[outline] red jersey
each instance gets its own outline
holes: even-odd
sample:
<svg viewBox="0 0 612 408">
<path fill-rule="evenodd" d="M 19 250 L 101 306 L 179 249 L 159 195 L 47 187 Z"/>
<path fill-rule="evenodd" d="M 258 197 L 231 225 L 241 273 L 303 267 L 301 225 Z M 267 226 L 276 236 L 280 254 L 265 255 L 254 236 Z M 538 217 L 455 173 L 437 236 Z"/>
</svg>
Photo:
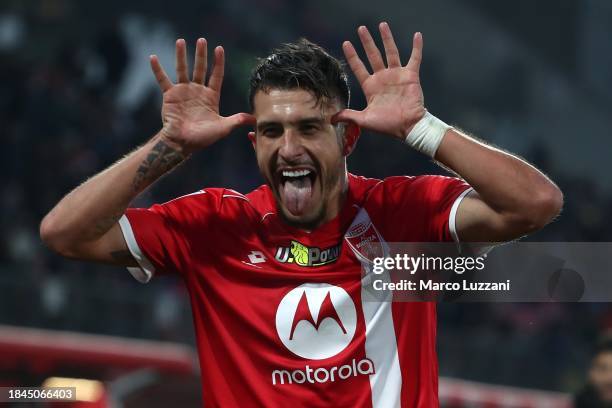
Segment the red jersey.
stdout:
<svg viewBox="0 0 612 408">
<path fill-rule="evenodd" d="M 137 279 L 145 282 L 157 274 L 178 273 L 186 283 L 190 296 L 202 376 L 203 398 L 205 407 L 438 407 L 438 373 L 436 351 L 436 303 L 376 301 L 361 283 L 365 276 L 363 243 L 452 241 L 456 236 L 454 221 L 457 206 L 470 187 L 459 179 L 441 176 L 391 177 L 382 181 L 349 175 L 348 196 L 339 215 L 310 233 L 287 225 L 278 214 L 272 191 L 265 185 L 245 195 L 226 189 L 208 188 L 147 209 L 128 209 L 120 225 L 129 248 L 141 267 L 129 269 Z"/>
</svg>

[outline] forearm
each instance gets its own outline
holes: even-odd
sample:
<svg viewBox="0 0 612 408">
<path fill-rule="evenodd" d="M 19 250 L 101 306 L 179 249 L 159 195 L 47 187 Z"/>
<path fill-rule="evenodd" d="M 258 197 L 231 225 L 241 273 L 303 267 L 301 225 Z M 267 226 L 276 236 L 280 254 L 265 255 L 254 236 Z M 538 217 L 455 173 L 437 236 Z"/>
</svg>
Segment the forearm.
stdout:
<svg viewBox="0 0 612 408">
<path fill-rule="evenodd" d="M 482 200 L 493 210 L 500 214 L 530 223 L 536 227 L 549 222 L 551 218 L 558 214 L 562 200 L 562 193 L 552 181 L 534 167 L 517 157 L 487 145 L 461 133 L 455 129 L 448 129 L 435 155 L 435 159 L 461 176 L 474 188 Z"/>
<path fill-rule="evenodd" d="M 362 128 L 394 136 L 416 150 L 435 159 L 458 174 L 474 187 L 476 193 L 467 195 L 458 206 L 455 219 L 459 238 L 474 242 L 482 242 L 512 239 L 542 227 L 558 214 L 562 205 L 562 193 L 547 177 L 532 166 L 516 157 L 480 143 L 453 129 L 426 111 L 419 76 L 423 47 L 422 33 L 415 33 L 413 37 L 413 48 L 408 63 L 402 67 L 397 47 L 387 23 L 381 23 L 379 27 L 387 59 L 386 68 L 381 54 L 367 28 L 361 27 L 357 30 L 374 74 L 370 73 L 350 42 L 343 43 L 343 50 L 350 67 L 357 78 L 368 102 L 366 109 L 362 111 L 344 109 L 334 115 L 332 122 L 354 122 Z"/>
<path fill-rule="evenodd" d="M 134 198 L 160 177 L 183 161 L 183 156 L 174 148 L 169 146 L 158 134 L 145 144 L 121 160 L 84 183 L 65 196 L 47 215 L 41 223 L 41 235 L 48 244 L 58 250 L 78 244 L 95 241 L 104 235 L 119 219 Z"/>
</svg>

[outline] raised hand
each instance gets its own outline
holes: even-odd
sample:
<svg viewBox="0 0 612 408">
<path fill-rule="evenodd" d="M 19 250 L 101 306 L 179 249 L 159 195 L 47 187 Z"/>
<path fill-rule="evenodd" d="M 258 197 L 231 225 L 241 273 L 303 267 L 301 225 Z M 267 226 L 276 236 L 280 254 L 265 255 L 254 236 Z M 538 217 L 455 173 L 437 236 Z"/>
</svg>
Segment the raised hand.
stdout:
<svg viewBox="0 0 612 408">
<path fill-rule="evenodd" d="M 246 113 L 239 113 L 226 117 L 219 115 L 219 102 L 224 73 L 224 50 L 221 46 L 217 46 L 214 51 L 214 68 L 206 85 L 207 63 L 207 41 L 201 37 L 196 44 L 195 60 L 192 79 L 188 77 L 185 40 L 179 39 L 176 43 L 176 67 L 177 83 L 173 84 L 162 67 L 156 55 L 150 57 L 151 68 L 163 93 L 162 117 L 163 127 L 160 134 L 166 141 L 186 155 L 198 149 L 206 147 L 226 136 L 237 126 L 255 123 L 255 117 Z"/>
<path fill-rule="evenodd" d="M 423 39 L 421 33 L 415 33 L 413 39 L 413 48 L 408 64 L 402 66 L 397 47 L 388 24 L 384 21 L 379 27 L 385 51 L 387 65 L 367 28 L 363 26 L 358 28 L 358 33 L 373 73 L 370 73 L 358 55 L 353 44 L 349 41 L 343 42 L 343 51 L 350 67 L 357 79 L 367 99 L 367 107 L 362 111 L 345 109 L 336 114 L 333 119 L 335 122 L 351 121 L 366 129 L 395 136 L 403 140 L 418 121 L 425 113 L 424 100 L 419 78 L 419 69 L 422 57 Z"/>
</svg>

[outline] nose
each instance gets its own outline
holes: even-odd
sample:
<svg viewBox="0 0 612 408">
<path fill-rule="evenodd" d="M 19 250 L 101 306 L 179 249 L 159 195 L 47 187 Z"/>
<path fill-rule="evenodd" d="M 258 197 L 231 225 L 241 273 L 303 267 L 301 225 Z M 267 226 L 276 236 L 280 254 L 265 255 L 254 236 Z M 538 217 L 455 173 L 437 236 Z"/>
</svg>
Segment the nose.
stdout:
<svg viewBox="0 0 612 408">
<path fill-rule="evenodd" d="M 290 129 L 286 129 L 282 136 L 280 140 L 281 145 L 279 149 L 279 154 L 284 161 L 290 162 L 299 161 L 299 158 L 305 154 L 306 152 L 302 143 L 302 140 L 298 134 L 294 130 Z"/>
</svg>

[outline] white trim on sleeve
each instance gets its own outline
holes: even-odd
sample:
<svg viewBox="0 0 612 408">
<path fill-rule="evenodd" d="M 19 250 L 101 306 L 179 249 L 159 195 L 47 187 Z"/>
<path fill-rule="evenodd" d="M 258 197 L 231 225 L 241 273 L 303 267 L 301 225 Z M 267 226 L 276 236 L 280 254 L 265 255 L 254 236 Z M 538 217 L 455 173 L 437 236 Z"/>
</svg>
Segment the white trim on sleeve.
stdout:
<svg viewBox="0 0 612 408">
<path fill-rule="evenodd" d="M 119 224 L 129 251 L 138 263 L 140 267 L 129 267 L 127 268 L 131 275 L 137 280 L 142 283 L 147 283 L 152 277 L 154 275 L 155 269 L 151 262 L 146 257 L 142 252 L 136 240 L 130 223 L 126 215 L 124 215 L 119 219 Z"/>
<path fill-rule="evenodd" d="M 458 208 L 461 202 L 469 192 L 474 191 L 473 187 L 469 187 L 458 196 L 451 208 L 449 219 L 449 229 L 453 239 L 455 242 L 460 253 L 461 253 L 463 248 L 469 248 L 475 255 L 482 256 L 486 256 L 491 250 L 495 248 L 496 244 L 491 244 L 485 245 L 481 243 L 464 243 L 462 244 L 458 236 L 456 225 L 456 216 Z"/>
<path fill-rule="evenodd" d="M 460 244 L 460 242 L 457 231 L 456 224 L 456 216 L 459 206 L 461 202 L 465 197 L 468 193 L 474 190 L 472 187 L 469 187 L 458 196 L 455 200 L 451 208 L 449 218 L 449 227 L 450 233 L 454 241 L 458 244 Z"/>
</svg>

